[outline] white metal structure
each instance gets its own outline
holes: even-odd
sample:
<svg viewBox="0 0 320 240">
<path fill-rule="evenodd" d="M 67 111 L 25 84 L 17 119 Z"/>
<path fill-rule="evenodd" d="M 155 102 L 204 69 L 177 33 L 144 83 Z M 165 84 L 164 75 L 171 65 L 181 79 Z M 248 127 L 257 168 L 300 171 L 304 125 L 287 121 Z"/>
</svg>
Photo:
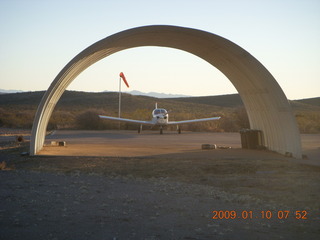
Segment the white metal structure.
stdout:
<svg viewBox="0 0 320 240">
<path fill-rule="evenodd" d="M 200 30 L 173 26 L 157 26 L 147 26 L 130 29 L 110 36 L 95 43 L 84 50 L 72 59 L 61 71 L 56 77 L 43 97 L 40 103 L 34 120 L 31 138 L 30 149 L 30 154 L 34 155 L 43 148 L 47 126 L 55 105 L 69 84 L 83 71 L 98 61 L 112 54 L 126 49 L 143 46 L 153 46 L 166 47 L 178 49 L 191 53 L 203 59 L 221 71 L 232 83 L 239 93 L 245 106 L 249 119 L 251 128 L 263 131 L 263 145 L 269 149 L 284 154 L 288 153 L 297 158 L 302 157 L 300 134 L 288 100 L 277 82 L 267 69 L 255 58 L 246 51 L 234 43 L 224 38 L 214 34 Z"/>
</svg>

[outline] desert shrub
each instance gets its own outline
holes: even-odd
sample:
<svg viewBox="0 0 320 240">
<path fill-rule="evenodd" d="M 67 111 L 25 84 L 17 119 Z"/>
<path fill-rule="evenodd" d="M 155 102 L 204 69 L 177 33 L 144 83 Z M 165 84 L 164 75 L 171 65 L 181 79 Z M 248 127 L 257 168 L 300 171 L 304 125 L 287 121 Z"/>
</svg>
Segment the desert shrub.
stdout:
<svg viewBox="0 0 320 240">
<path fill-rule="evenodd" d="M 313 113 L 301 113 L 296 115 L 296 118 L 299 129 L 301 133 L 319 133 L 320 131 L 320 113 L 315 112 Z"/>
<path fill-rule="evenodd" d="M 1 118 L 0 125 L 1 127 L 18 128 L 28 128 L 28 129 L 32 127 L 34 115 L 34 113 L 35 112 L 26 110 L 24 111 L 5 111 L 1 112 Z"/>
<path fill-rule="evenodd" d="M 97 111 L 93 110 L 89 110 L 79 114 L 76 118 L 76 124 L 78 128 L 83 129 L 93 130 L 94 129 L 100 129 L 100 120 L 98 116 L 99 114 Z"/>
<path fill-rule="evenodd" d="M 69 111 L 60 110 L 54 111 L 50 119 L 50 124 L 52 124 L 56 129 L 75 128 L 76 128 L 75 117 L 76 119 L 75 114 Z"/>
<path fill-rule="evenodd" d="M 133 119 L 140 120 L 150 120 L 152 116 L 151 117 L 151 113 L 149 109 L 137 109 L 134 111 L 129 115 L 123 115 L 125 116 L 129 118 L 129 117 Z"/>
<path fill-rule="evenodd" d="M 237 123 L 236 125 L 236 121 L 233 120 L 231 116 L 225 116 L 218 121 L 220 121 L 220 125 L 219 126 L 221 131 L 226 132 L 234 132 L 239 131 L 239 127 Z"/>
<path fill-rule="evenodd" d="M 113 129 L 117 129 L 119 126 L 119 124 L 112 121 L 104 120 L 105 119 L 100 119 L 98 115 L 109 115 L 104 112 L 100 110 L 96 109 L 90 109 L 92 110 L 88 110 L 81 113 L 75 117 L 75 125 L 76 125 L 78 129 L 95 130 Z"/>
<path fill-rule="evenodd" d="M 239 107 L 234 111 L 236 124 L 238 125 L 238 130 L 241 129 L 249 129 L 250 127 L 249 119 L 245 108 L 243 107 Z"/>
</svg>

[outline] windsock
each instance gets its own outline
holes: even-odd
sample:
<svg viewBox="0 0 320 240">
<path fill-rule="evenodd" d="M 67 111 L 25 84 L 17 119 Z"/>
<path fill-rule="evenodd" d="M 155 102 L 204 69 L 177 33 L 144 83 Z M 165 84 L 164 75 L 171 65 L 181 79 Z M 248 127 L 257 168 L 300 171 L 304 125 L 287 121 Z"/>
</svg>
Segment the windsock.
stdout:
<svg viewBox="0 0 320 240">
<path fill-rule="evenodd" d="M 122 71 L 120 74 L 120 76 L 128 88 L 129 88 L 129 86 L 128 82 L 127 82 L 125 77 Z"/>
</svg>

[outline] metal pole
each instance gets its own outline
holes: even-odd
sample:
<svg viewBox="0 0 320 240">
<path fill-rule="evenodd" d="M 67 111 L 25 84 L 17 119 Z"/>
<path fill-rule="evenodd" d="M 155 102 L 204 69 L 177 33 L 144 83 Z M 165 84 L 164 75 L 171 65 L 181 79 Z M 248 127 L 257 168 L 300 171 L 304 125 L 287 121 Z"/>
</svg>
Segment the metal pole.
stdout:
<svg viewBox="0 0 320 240">
<path fill-rule="evenodd" d="M 120 119 L 121 115 L 121 76 L 119 79 L 119 107 L 118 116 Z"/>
<path fill-rule="evenodd" d="M 119 79 L 119 105 L 118 116 L 120 119 L 121 115 L 121 76 Z M 120 121 L 119 124 L 119 131 L 120 129 L 121 125 L 120 127 Z"/>
</svg>

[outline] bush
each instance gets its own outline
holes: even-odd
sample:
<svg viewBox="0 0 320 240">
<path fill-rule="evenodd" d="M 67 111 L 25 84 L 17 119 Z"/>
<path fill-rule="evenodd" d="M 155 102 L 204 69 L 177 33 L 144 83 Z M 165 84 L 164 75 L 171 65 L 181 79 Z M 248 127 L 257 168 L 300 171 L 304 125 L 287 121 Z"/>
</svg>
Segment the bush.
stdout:
<svg viewBox="0 0 320 240">
<path fill-rule="evenodd" d="M 76 117 L 76 123 L 77 127 L 81 129 L 94 130 L 101 129 L 100 118 L 98 117 L 99 113 L 97 111 L 91 110 L 89 110 L 82 113 Z"/>
<path fill-rule="evenodd" d="M 301 113 L 296 115 L 296 118 L 299 129 L 301 133 L 319 133 L 320 131 L 320 114 L 318 113 Z"/>
<path fill-rule="evenodd" d="M 249 119 L 245 108 L 244 107 L 240 107 L 236 109 L 234 113 L 235 113 L 235 118 L 236 122 L 238 125 L 238 130 L 241 129 L 249 129 L 250 127 Z"/>
<path fill-rule="evenodd" d="M 92 109 L 81 113 L 77 116 L 76 115 L 75 124 L 78 129 L 95 130 L 114 129 L 118 129 L 119 124 L 112 121 L 108 121 L 103 119 L 100 119 L 98 115 L 105 114 L 103 111 L 96 109 Z"/>
</svg>

